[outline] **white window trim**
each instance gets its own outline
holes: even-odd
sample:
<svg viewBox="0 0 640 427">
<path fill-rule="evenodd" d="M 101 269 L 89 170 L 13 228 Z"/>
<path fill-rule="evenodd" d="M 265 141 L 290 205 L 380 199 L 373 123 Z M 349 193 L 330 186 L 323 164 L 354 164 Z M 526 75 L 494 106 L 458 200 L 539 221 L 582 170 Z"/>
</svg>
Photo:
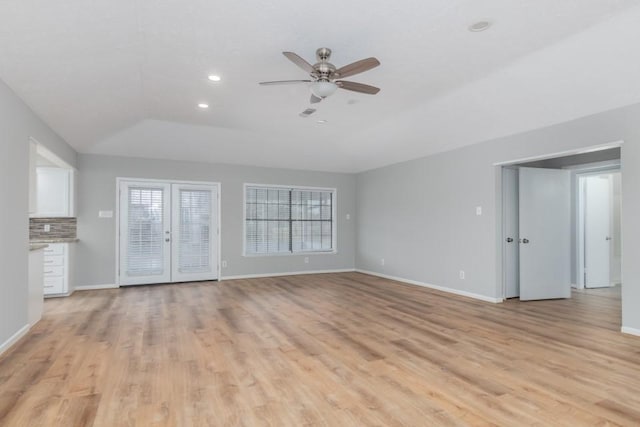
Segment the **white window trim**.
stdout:
<svg viewBox="0 0 640 427">
<path fill-rule="evenodd" d="M 309 255 L 334 255 L 338 253 L 337 246 L 338 223 L 337 218 L 337 188 L 318 187 L 291 185 L 283 185 L 256 183 L 243 183 L 243 209 L 242 213 L 243 231 L 242 256 L 250 258 L 255 257 L 267 257 L 294 256 L 303 257 Z M 248 187 L 260 187 L 277 188 L 293 190 L 300 190 L 319 191 L 332 192 L 332 216 L 333 220 L 332 233 L 332 250 L 324 251 L 306 251 L 292 252 L 270 253 L 246 253 L 246 195 Z"/>
</svg>

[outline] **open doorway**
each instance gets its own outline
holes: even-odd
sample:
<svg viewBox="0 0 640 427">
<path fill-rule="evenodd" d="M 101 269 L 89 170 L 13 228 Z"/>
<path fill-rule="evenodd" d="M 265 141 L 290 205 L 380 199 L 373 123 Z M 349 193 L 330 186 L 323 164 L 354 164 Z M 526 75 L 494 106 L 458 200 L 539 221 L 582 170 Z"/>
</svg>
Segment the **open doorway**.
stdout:
<svg viewBox="0 0 640 427">
<path fill-rule="evenodd" d="M 609 288 L 621 285 L 621 258 L 622 252 L 620 218 L 622 175 L 620 168 L 620 147 L 593 152 L 559 157 L 531 162 L 524 162 L 503 166 L 502 174 L 503 230 L 502 246 L 503 254 L 503 294 L 505 299 L 516 298 L 528 300 L 571 298 L 572 288 L 581 289 Z"/>
</svg>

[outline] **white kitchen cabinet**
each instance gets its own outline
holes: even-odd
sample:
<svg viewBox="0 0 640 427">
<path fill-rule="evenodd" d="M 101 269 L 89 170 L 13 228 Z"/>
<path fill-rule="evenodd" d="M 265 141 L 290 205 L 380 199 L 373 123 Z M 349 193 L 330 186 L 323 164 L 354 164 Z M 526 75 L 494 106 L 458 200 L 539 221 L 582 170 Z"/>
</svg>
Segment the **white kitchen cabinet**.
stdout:
<svg viewBox="0 0 640 427">
<path fill-rule="evenodd" d="M 48 248 L 44 249 L 44 295 L 69 295 L 73 289 L 72 277 L 71 273 L 72 269 L 73 251 L 75 247 L 75 243 L 51 243 Z"/>
<path fill-rule="evenodd" d="M 36 170 L 36 191 L 37 195 L 36 200 L 36 213 L 31 216 L 40 217 L 73 217 L 75 213 L 73 208 L 74 204 L 74 170 L 55 167 L 38 167 Z"/>
</svg>

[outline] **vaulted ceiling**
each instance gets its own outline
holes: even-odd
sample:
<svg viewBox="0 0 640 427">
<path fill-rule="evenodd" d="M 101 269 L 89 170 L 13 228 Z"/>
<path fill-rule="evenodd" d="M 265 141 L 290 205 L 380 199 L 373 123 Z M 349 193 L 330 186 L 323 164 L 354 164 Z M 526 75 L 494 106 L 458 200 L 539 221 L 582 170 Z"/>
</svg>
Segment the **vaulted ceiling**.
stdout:
<svg viewBox="0 0 640 427">
<path fill-rule="evenodd" d="M 640 66 L 635 47 L 640 10 L 635 0 L 398 0 L 394 1 L 366 0 L 312 2 L 304 0 L 253 1 L 185 0 L 3 0 L 0 4 L 0 77 L 78 152 L 351 172 L 359 171 L 571 119 L 640 101 L 637 79 Z M 318 111 L 307 119 L 297 115 L 308 106 L 309 88 L 304 85 L 260 87 L 258 81 L 306 78 L 305 74 L 280 53 L 292 50 L 313 63 L 315 50 L 323 45 L 333 50 L 332 62 L 339 66 L 374 55 L 383 65 L 349 79 L 382 87 L 380 94 L 372 96 L 341 90 L 318 105 Z M 468 31 L 468 26 L 483 19 L 493 23 L 489 30 L 477 33 Z M 208 81 L 208 74 L 221 75 L 221 82 Z M 199 102 L 210 104 L 207 110 L 197 108 Z"/>
</svg>

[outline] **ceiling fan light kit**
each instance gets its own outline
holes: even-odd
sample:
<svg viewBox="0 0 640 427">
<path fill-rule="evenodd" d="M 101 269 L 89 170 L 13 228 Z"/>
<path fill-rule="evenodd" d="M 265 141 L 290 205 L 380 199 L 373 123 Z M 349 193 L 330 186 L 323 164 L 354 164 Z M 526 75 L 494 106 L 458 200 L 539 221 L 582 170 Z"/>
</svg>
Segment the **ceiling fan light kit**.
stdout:
<svg viewBox="0 0 640 427">
<path fill-rule="evenodd" d="M 311 84 L 311 91 L 315 96 L 323 99 L 333 94 L 339 87 L 334 83 L 329 81 L 316 81 Z"/>
<path fill-rule="evenodd" d="M 267 82 L 260 82 L 259 85 L 276 85 L 306 83 L 310 83 L 311 96 L 310 103 L 313 104 L 320 102 L 325 98 L 332 95 L 338 88 L 372 95 L 376 94 L 381 90 L 376 87 L 360 83 L 342 80 L 340 79 L 367 71 L 380 65 L 380 62 L 374 57 L 364 59 L 339 68 L 337 68 L 329 62 L 331 55 L 331 49 L 327 48 L 320 48 L 316 50 L 317 63 L 312 65 L 298 55 L 292 52 L 283 52 L 284 56 L 309 74 L 310 79 L 302 80 L 271 81 Z M 300 114 L 304 117 L 308 117 L 310 114 Z"/>
</svg>

